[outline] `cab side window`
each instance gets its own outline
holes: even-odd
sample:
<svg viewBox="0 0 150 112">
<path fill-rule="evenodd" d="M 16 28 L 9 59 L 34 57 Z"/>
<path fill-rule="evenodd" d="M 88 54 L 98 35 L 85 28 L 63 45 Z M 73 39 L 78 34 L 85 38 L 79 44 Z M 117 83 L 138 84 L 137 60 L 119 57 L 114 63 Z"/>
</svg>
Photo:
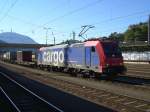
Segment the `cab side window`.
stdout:
<svg viewBox="0 0 150 112">
<path fill-rule="evenodd" d="M 91 52 L 95 52 L 95 47 L 93 45 L 91 48 Z"/>
</svg>

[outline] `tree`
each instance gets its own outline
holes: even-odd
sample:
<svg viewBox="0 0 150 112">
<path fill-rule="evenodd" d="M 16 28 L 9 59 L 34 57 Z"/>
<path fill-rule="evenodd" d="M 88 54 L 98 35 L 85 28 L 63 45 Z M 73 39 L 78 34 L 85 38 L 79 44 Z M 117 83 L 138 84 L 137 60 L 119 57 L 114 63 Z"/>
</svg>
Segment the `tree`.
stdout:
<svg viewBox="0 0 150 112">
<path fill-rule="evenodd" d="M 130 25 L 126 32 L 124 33 L 125 39 L 125 41 L 131 41 L 129 42 L 138 41 L 147 41 L 148 32 L 147 34 L 148 31 L 147 24 L 148 23 L 140 23 L 138 24 Z"/>
<path fill-rule="evenodd" d="M 109 36 L 110 39 L 112 40 L 123 41 L 124 39 L 124 35 L 125 34 L 121 33 L 113 32 L 115 33 L 111 33 Z"/>
<path fill-rule="evenodd" d="M 80 43 L 82 41 L 77 40 L 69 39 L 71 40 L 67 40 L 60 43 L 61 44 L 71 44 L 76 43 Z"/>
</svg>

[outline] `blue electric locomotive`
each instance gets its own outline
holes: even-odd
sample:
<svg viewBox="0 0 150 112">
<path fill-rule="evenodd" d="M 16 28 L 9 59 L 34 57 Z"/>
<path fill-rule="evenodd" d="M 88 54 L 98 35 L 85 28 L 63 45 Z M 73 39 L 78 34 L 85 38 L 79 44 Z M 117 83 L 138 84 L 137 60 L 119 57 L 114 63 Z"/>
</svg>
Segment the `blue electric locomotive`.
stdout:
<svg viewBox="0 0 150 112">
<path fill-rule="evenodd" d="M 123 58 L 120 50 L 117 43 L 112 41 L 92 40 L 87 41 L 82 43 L 78 43 L 69 45 L 68 44 L 52 46 L 50 47 L 43 47 L 39 49 L 37 64 L 40 66 L 44 67 L 53 68 L 64 70 L 66 69 L 76 72 L 81 72 L 86 71 L 92 73 L 114 73 L 120 73 L 124 72 Z"/>
</svg>

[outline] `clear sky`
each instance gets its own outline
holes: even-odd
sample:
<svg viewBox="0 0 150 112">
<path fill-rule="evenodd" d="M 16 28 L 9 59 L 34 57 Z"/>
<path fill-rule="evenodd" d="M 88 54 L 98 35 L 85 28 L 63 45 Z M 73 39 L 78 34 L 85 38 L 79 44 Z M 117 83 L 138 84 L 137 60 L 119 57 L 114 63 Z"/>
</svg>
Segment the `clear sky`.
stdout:
<svg viewBox="0 0 150 112">
<path fill-rule="evenodd" d="M 54 43 L 53 42 L 52 30 L 56 39 L 56 44 L 64 40 L 72 38 L 71 31 L 75 31 L 78 35 L 81 30 L 81 26 L 86 25 L 94 25 L 95 27 L 86 32 L 87 37 L 108 36 L 112 32 L 124 32 L 130 24 L 135 24 L 140 22 L 144 22 L 148 20 L 148 16 L 150 13 L 150 0 L 0 0 L 0 32 L 9 32 L 11 31 L 22 34 L 29 36 L 34 40 L 39 43 L 45 44 L 46 29 L 45 31 L 43 27 L 52 28 L 48 30 L 48 44 Z M 75 38 L 82 40 L 81 36 Z"/>
</svg>

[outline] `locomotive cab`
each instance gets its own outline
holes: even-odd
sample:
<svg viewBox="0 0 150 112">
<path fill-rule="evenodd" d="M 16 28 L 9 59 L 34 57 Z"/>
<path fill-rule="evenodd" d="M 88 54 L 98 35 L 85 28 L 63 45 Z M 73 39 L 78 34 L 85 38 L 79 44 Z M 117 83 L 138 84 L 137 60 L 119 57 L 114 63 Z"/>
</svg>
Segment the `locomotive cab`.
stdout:
<svg viewBox="0 0 150 112">
<path fill-rule="evenodd" d="M 118 43 L 113 41 L 105 41 L 101 42 L 101 45 L 103 49 L 104 57 L 105 57 L 104 60 L 104 64 L 103 66 L 104 72 L 109 73 L 116 73 L 114 74 L 118 73 L 122 73 L 126 70 L 125 69 L 123 62 L 123 58 L 122 56 L 121 49 L 119 47 Z"/>
<path fill-rule="evenodd" d="M 123 59 L 121 51 L 117 42 L 113 41 L 94 40 L 89 40 L 91 41 L 86 41 L 85 44 L 85 58 L 86 56 L 85 62 L 87 63 L 85 63 L 87 67 L 89 67 L 93 69 L 93 71 L 103 74 L 115 74 L 115 75 L 119 73 L 123 73 L 125 70 L 124 64 L 123 63 Z"/>
</svg>

